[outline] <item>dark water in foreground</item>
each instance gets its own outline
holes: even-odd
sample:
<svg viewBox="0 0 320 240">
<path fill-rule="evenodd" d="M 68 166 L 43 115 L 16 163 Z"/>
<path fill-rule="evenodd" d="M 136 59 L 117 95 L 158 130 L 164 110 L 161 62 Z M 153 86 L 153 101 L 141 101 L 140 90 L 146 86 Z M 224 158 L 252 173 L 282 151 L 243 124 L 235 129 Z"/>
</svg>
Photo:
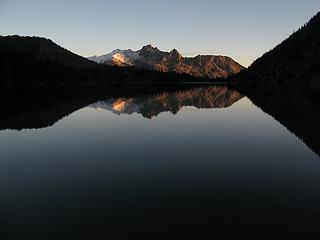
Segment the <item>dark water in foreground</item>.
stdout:
<svg viewBox="0 0 320 240">
<path fill-rule="evenodd" d="M 208 86 L 182 90 L 164 91 L 148 94 L 122 94 L 111 96 L 101 94 L 97 97 L 79 95 L 69 99 L 61 97 L 49 100 L 25 102 L 27 98 L 11 99 L 4 109 L 5 113 L 0 119 L 0 214 L 1 236 L 19 239 L 57 239 L 82 237 L 90 240 L 98 236 L 114 239 L 126 236 L 131 239 L 135 234 L 152 239 L 162 236 L 199 236 L 205 233 L 213 236 L 220 234 L 227 236 L 254 235 L 258 232 L 273 233 L 280 231 L 285 234 L 296 232 L 307 234 L 314 233 L 318 226 L 320 210 L 320 159 L 317 154 L 319 142 L 313 138 L 310 128 L 316 128 L 312 125 L 304 126 L 290 112 L 277 114 L 276 104 L 256 105 L 247 97 L 225 87 Z M 317 123 L 319 114 L 312 112 L 307 121 Z M 264 112 L 265 108 L 276 115 L 269 115 Z M 300 115 L 299 107 L 295 107 L 293 111 Z"/>
</svg>

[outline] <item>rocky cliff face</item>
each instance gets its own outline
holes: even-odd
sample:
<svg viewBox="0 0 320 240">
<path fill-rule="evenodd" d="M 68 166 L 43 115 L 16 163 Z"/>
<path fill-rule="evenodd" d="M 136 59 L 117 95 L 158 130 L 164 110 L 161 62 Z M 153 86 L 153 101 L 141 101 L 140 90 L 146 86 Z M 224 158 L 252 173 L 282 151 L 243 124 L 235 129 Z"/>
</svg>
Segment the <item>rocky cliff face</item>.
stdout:
<svg viewBox="0 0 320 240">
<path fill-rule="evenodd" d="M 88 59 L 101 63 L 119 66 L 134 66 L 143 69 L 160 71 L 161 72 L 168 72 L 185 73 L 197 77 L 220 78 L 225 78 L 238 73 L 245 68 L 229 57 L 223 56 L 199 55 L 193 58 L 188 58 L 184 57 L 175 49 L 169 52 L 160 51 L 158 48 L 148 45 L 137 51 L 127 50 L 116 50 L 109 54 L 91 57 Z"/>
</svg>

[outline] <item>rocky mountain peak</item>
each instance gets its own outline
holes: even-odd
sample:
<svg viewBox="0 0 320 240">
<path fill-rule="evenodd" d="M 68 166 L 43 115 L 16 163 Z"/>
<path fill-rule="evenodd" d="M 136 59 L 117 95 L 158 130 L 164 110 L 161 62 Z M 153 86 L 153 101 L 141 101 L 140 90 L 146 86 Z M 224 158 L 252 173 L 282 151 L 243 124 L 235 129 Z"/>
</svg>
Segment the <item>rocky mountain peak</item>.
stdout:
<svg viewBox="0 0 320 240">
<path fill-rule="evenodd" d="M 182 56 L 178 51 L 177 49 L 172 49 L 174 50 L 170 51 L 170 54 L 173 55 L 178 56 Z"/>
<path fill-rule="evenodd" d="M 153 45 L 149 44 L 145 46 L 139 51 L 153 51 L 157 50 L 157 48 L 152 46 Z"/>
<path fill-rule="evenodd" d="M 244 69 L 240 64 L 227 57 L 219 56 L 198 56 L 194 58 L 185 58 L 175 49 L 169 52 L 160 51 L 157 47 L 154 47 L 150 44 L 143 47 L 141 50 L 130 52 L 128 50 L 115 52 L 111 54 L 102 56 L 105 61 L 102 63 L 121 66 L 132 66 L 143 69 L 151 70 L 155 70 L 163 72 L 172 72 L 183 73 L 198 77 L 220 78 L 224 78 L 237 73 Z M 98 62 L 99 57 L 90 58 Z M 108 58 L 105 56 L 111 56 L 112 58 Z M 120 55 L 115 55 L 116 53 L 120 53 Z M 118 61 L 109 61 L 115 59 Z"/>
<path fill-rule="evenodd" d="M 183 57 L 176 49 L 172 49 L 174 50 L 170 51 L 169 56 L 170 58 L 176 61 L 182 60 L 183 58 Z"/>
</svg>

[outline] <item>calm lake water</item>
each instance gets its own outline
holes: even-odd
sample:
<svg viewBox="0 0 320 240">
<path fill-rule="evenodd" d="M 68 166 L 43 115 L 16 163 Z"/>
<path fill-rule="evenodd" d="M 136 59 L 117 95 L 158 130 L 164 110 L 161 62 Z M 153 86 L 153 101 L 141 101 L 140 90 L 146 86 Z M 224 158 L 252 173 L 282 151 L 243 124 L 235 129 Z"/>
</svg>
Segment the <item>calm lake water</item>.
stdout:
<svg viewBox="0 0 320 240">
<path fill-rule="evenodd" d="M 212 234 L 225 231 L 229 226 L 236 226 L 235 237 L 243 232 L 254 235 L 256 231 L 276 231 L 277 227 L 285 232 L 294 229 L 304 229 L 309 231 L 316 229 L 320 212 L 320 158 L 302 139 L 257 106 L 247 97 L 225 87 L 208 86 L 199 88 L 143 95 L 100 97 L 87 102 L 73 110 L 60 110 L 63 105 L 45 104 L 40 112 L 31 110 L 13 118 L 2 118 L 0 137 L 0 223 L 3 228 L 0 235 L 12 238 L 27 239 L 38 237 L 44 239 L 81 236 L 95 237 L 100 236 L 116 238 L 122 235 L 130 236 L 134 233 L 152 239 L 163 234 L 176 234 L 181 237 L 206 232 Z M 43 115 L 50 116 L 55 120 L 33 124 L 39 128 L 29 127 Z M 18 119 L 22 122 L 16 127 Z"/>
</svg>

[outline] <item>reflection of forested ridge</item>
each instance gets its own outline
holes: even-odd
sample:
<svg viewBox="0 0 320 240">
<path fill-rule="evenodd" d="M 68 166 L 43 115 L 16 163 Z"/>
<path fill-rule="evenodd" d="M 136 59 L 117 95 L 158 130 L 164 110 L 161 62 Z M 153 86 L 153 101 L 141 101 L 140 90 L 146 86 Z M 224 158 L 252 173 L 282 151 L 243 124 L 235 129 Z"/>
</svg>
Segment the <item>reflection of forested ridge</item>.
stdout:
<svg viewBox="0 0 320 240">
<path fill-rule="evenodd" d="M 288 129 L 296 135 L 302 140 L 316 153 L 320 156 L 320 142 L 319 138 L 320 134 L 320 129 L 319 125 L 320 121 L 320 102 L 319 104 L 320 93 L 315 93 L 313 90 L 309 91 L 307 89 L 291 88 L 280 86 L 269 87 L 251 88 L 247 86 L 243 89 L 239 91 L 246 95 L 251 99 L 253 103 L 272 116 Z"/>
<path fill-rule="evenodd" d="M 82 88 L 68 87 L 50 87 L 15 89 L 2 89 L 0 96 L 1 117 L 0 118 L 0 129 L 13 129 L 36 128 L 42 128 L 50 126 L 62 118 L 77 110 L 103 99 L 125 97 L 133 97 L 154 94 L 158 94 L 163 92 L 181 91 L 196 87 L 195 86 L 185 85 L 177 85 L 133 85 L 129 87 L 119 85 L 101 86 L 99 88 L 91 87 Z"/>
<path fill-rule="evenodd" d="M 145 96 L 113 98 L 104 100 L 90 106 L 94 108 L 107 109 L 117 114 L 126 113 L 124 114 L 141 113 L 144 117 L 149 118 L 156 116 L 162 112 L 166 112 L 168 111 L 175 114 L 184 106 L 192 106 L 200 109 L 203 108 L 222 108 L 229 107 L 243 97 L 236 91 L 228 89 L 226 86 L 208 86 L 206 87 L 201 87 L 192 89 L 173 92 L 163 92 L 158 94 Z"/>
<path fill-rule="evenodd" d="M 21 90 L 16 89 L 6 90 L 0 97 L 1 112 L 0 123 L 0 129 L 15 129 L 19 130 L 25 128 L 44 128 L 52 125 L 60 119 L 81 108 L 97 100 L 96 96 L 87 94 L 81 90 L 73 89 L 52 89 L 41 88 L 37 89 L 19 89 Z"/>
</svg>

